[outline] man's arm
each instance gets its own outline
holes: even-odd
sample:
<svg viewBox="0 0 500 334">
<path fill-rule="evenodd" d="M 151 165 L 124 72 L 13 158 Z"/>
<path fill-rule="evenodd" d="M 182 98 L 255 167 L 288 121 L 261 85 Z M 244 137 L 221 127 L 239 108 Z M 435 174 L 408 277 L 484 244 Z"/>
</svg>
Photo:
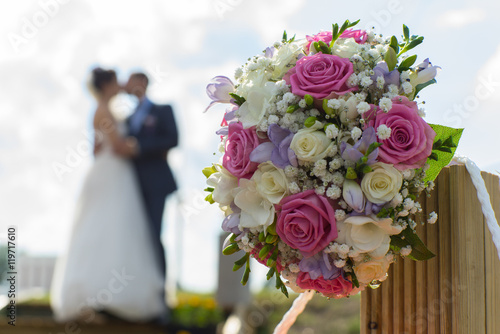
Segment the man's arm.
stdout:
<svg viewBox="0 0 500 334">
<path fill-rule="evenodd" d="M 157 156 L 178 145 L 178 132 L 172 108 L 167 104 L 158 114 L 158 124 L 159 130 L 157 135 L 143 138 L 137 138 L 138 146 L 138 157 Z"/>
</svg>

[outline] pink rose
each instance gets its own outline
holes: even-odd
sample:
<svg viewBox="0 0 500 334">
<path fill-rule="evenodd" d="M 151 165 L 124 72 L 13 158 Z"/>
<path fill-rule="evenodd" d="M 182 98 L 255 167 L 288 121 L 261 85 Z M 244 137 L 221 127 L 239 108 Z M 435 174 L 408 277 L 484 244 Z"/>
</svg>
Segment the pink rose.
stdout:
<svg viewBox="0 0 500 334">
<path fill-rule="evenodd" d="M 371 112 L 366 119 L 368 120 L 367 127 L 372 126 L 376 129 L 383 124 L 392 129 L 390 138 L 383 140 L 378 140 L 383 144 L 379 149 L 378 160 L 387 163 L 392 164 L 399 170 L 419 168 L 423 166 L 431 153 L 434 139 L 436 134 L 432 128 L 419 116 L 418 111 L 417 103 L 413 101 L 409 101 L 407 97 L 400 96 L 393 99 L 392 108 L 386 113 L 378 109 L 376 113 Z"/>
<path fill-rule="evenodd" d="M 305 257 L 311 257 L 326 247 L 332 241 L 337 238 L 338 235 L 333 204 L 328 198 L 316 194 L 314 190 L 309 190 L 304 192 L 285 197 L 280 203 L 277 221 L 276 230 L 281 240 L 293 248 L 300 250 Z"/>
<path fill-rule="evenodd" d="M 349 60 L 335 55 L 318 53 L 311 56 L 306 56 L 297 61 L 296 66 L 289 70 L 284 78 L 287 84 L 291 84 L 292 93 L 301 96 L 308 94 L 317 99 L 329 99 L 346 94 L 349 92 L 357 90 L 357 87 L 349 87 L 346 82 L 353 73 L 353 65 Z"/>
<path fill-rule="evenodd" d="M 342 298 L 348 296 L 351 292 L 353 288 L 351 282 L 343 278 L 342 274 L 336 278 L 331 280 L 325 280 L 323 276 L 320 276 L 316 279 L 311 279 L 309 273 L 305 272 L 301 272 L 297 277 L 296 284 L 301 288 L 307 290 L 313 290 L 317 291 L 321 293 L 327 297 L 334 298 Z"/>
<path fill-rule="evenodd" d="M 251 152 L 261 143 L 256 133 L 255 127 L 244 129 L 240 122 L 231 122 L 228 127 L 228 138 L 226 142 L 222 165 L 234 176 L 240 178 L 250 178 L 258 167 L 258 163 L 252 162 L 249 157 Z"/>
<path fill-rule="evenodd" d="M 359 30 L 347 29 L 341 34 L 340 38 L 344 38 L 345 39 L 350 38 L 354 38 L 355 42 L 359 44 L 363 44 L 367 41 L 368 37 L 368 36 L 365 30 Z"/>
<path fill-rule="evenodd" d="M 306 53 L 308 54 L 310 49 L 310 45 L 315 42 L 323 41 L 324 42 L 328 45 L 332 40 L 332 32 L 330 31 L 324 31 L 312 36 L 305 35 L 308 42 L 305 48 Z"/>
</svg>

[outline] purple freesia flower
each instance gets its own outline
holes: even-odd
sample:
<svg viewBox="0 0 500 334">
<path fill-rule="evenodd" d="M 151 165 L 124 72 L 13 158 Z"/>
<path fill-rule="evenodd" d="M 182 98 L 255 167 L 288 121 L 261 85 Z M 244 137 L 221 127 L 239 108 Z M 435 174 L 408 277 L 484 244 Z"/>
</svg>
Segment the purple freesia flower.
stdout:
<svg viewBox="0 0 500 334">
<path fill-rule="evenodd" d="M 353 145 L 346 142 L 341 142 L 341 155 L 344 160 L 350 160 L 356 162 L 365 155 L 368 150 L 369 146 L 373 143 L 377 141 L 376 134 L 374 127 L 369 127 L 364 130 L 361 138 L 358 142 Z M 376 162 L 376 158 L 378 157 L 378 148 L 377 148 L 368 155 L 368 159 L 367 164 L 370 165 Z"/>
<path fill-rule="evenodd" d="M 231 103 L 232 98 L 229 94 L 234 91 L 234 85 L 230 79 L 224 76 L 217 76 L 211 79 L 212 82 L 207 85 L 206 90 L 208 97 L 213 101 L 209 105 L 204 112 L 213 106 L 218 103 Z"/>
<path fill-rule="evenodd" d="M 250 154 L 250 160 L 259 163 L 270 161 L 277 167 L 284 169 L 287 165 L 298 166 L 296 155 L 290 147 L 291 142 L 293 138 L 293 134 L 290 130 L 282 128 L 276 124 L 271 124 L 268 129 L 268 135 L 270 142 L 263 143 L 256 147 Z"/>
<path fill-rule="evenodd" d="M 439 72 L 439 70 L 442 68 L 438 66 L 433 66 L 429 60 L 429 58 L 427 58 L 421 63 L 416 67 L 417 77 L 414 81 L 412 78 L 412 84 L 416 85 L 425 83 L 435 78 Z"/>
<path fill-rule="evenodd" d="M 377 64 L 373 70 L 375 74 L 371 76 L 371 78 L 375 83 L 377 79 L 377 78 L 381 76 L 383 77 L 385 81 L 385 85 L 383 86 L 389 86 L 387 85 L 393 84 L 399 87 L 400 83 L 400 74 L 398 70 L 396 69 L 389 71 L 388 64 L 384 61 L 382 61 Z"/>
<path fill-rule="evenodd" d="M 226 232 L 228 232 L 233 233 L 237 235 L 241 233 L 242 231 L 240 230 L 238 226 L 240 221 L 240 213 L 231 213 L 230 215 L 226 216 L 222 224 L 222 229 Z"/>
<path fill-rule="evenodd" d="M 272 58 L 274 55 L 274 51 L 275 53 L 276 49 L 275 47 L 267 47 L 265 50 L 265 57 L 268 58 Z"/>
<path fill-rule="evenodd" d="M 323 252 L 319 252 L 311 257 L 305 257 L 300 261 L 299 265 L 299 269 L 304 272 L 308 272 L 312 280 L 319 278 L 317 277 L 321 276 L 327 280 L 331 280 L 337 278 L 341 273 L 341 269 L 332 264 L 328 254 Z"/>
<path fill-rule="evenodd" d="M 365 211 L 365 205 L 367 201 L 359 184 L 355 181 L 346 179 L 343 184 L 343 198 L 346 203 L 357 212 L 360 213 Z"/>
</svg>

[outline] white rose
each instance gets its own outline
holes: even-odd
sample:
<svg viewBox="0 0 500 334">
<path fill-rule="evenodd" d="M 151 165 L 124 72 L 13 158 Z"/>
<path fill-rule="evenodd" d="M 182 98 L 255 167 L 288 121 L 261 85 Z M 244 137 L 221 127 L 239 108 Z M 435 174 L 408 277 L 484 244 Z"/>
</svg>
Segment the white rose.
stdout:
<svg viewBox="0 0 500 334">
<path fill-rule="evenodd" d="M 273 223 L 275 215 L 274 205 L 266 199 L 262 197 L 260 193 L 256 190 L 256 185 L 254 181 L 243 178 L 239 180 L 239 187 L 234 190 L 235 194 L 234 201 L 235 205 L 241 209 L 239 228 L 243 231 L 243 228 L 256 228 L 263 226 L 264 230 Z"/>
<path fill-rule="evenodd" d="M 277 204 L 289 193 L 288 188 L 288 184 L 286 176 L 284 170 L 275 167 L 271 162 L 265 162 L 260 164 L 252 177 L 256 184 L 256 188 L 260 195 L 272 203 Z"/>
<path fill-rule="evenodd" d="M 238 186 L 238 179 L 228 172 L 225 168 L 221 166 L 217 166 L 218 172 L 211 174 L 207 181 L 207 185 L 215 189 L 212 194 L 212 199 L 217 202 L 222 206 L 228 206 L 232 203 L 234 198 L 232 194 L 232 190 Z"/>
<path fill-rule="evenodd" d="M 276 80 L 280 80 L 290 68 L 289 64 L 295 64 L 297 57 L 299 53 L 303 47 L 302 43 L 293 42 L 295 43 L 291 43 L 283 44 L 274 54 L 272 60 L 274 66 L 274 70 L 272 74 L 272 78 Z"/>
<path fill-rule="evenodd" d="M 356 263 L 353 267 L 354 271 L 359 282 L 363 284 L 369 284 L 374 280 L 384 280 L 388 270 L 390 264 L 385 257 L 373 260 L 366 262 L 362 262 Z"/>
<path fill-rule="evenodd" d="M 389 249 L 391 238 L 390 240 L 390 235 L 398 234 L 402 231 L 402 227 L 398 225 L 392 225 L 392 218 L 379 218 L 372 214 L 369 216 L 351 216 L 345 219 L 344 223 L 345 229 L 345 240 L 347 244 L 353 248 L 356 253 L 369 253 L 372 257 L 377 258 L 385 256 Z"/>
<path fill-rule="evenodd" d="M 369 201 L 375 204 L 383 204 L 392 200 L 400 190 L 402 185 L 402 174 L 395 168 L 392 165 L 379 162 L 369 166 L 373 169 L 370 173 L 365 174 L 361 182 L 361 187 L 365 195 Z"/>
<path fill-rule="evenodd" d="M 298 159 L 307 162 L 314 162 L 326 157 L 334 144 L 326 135 L 323 131 L 318 131 L 312 128 L 306 128 L 298 131 L 293 138 L 290 147 L 295 153 Z"/>
<path fill-rule="evenodd" d="M 339 56 L 343 58 L 350 58 L 355 54 L 358 52 L 359 45 L 358 44 L 354 39 L 355 38 L 348 38 L 346 39 L 341 39 L 337 40 L 332 49 L 332 54 L 335 55 Z"/>
<path fill-rule="evenodd" d="M 248 128 L 256 125 L 260 123 L 265 114 L 265 111 L 269 104 L 269 100 L 273 97 L 273 93 L 275 84 L 274 82 L 267 82 L 262 86 L 254 86 L 248 89 L 248 93 L 246 96 L 246 100 L 240 107 L 237 112 L 240 120 L 244 128 Z"/>
<path fill-rule="evenodd" d="M 271 73 L 263 69 L 257 69 L 257 70 L 245 72 L 245 73 L 240 79 L 240 84 L 236 87 L 235 92 L 238 96 L 246 97 L 248 94 L 251 88 L 256 87 L 262 88 L 271 78 Z"/>
</svg>

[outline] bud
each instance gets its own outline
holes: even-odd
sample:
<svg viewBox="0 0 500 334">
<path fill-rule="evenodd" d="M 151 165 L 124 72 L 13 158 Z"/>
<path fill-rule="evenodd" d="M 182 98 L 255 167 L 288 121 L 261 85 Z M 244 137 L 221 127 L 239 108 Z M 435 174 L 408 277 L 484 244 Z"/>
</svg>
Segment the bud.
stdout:
<svg viewBox="0 0 500 334">
<path fill-rule="evenodd" d="M 343 186 L 343 198 L 345 202 L 357 212 L 364 212 L 366 199 L 359 184 L 357 182 L 350 180 L 345 180 Z"/>
</svg>

